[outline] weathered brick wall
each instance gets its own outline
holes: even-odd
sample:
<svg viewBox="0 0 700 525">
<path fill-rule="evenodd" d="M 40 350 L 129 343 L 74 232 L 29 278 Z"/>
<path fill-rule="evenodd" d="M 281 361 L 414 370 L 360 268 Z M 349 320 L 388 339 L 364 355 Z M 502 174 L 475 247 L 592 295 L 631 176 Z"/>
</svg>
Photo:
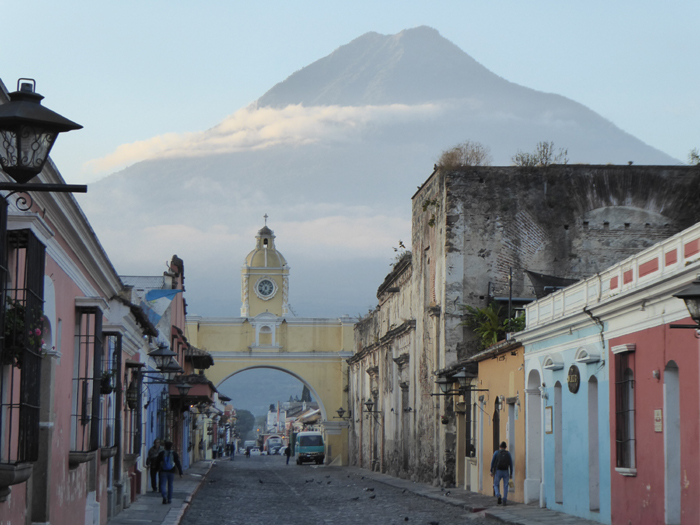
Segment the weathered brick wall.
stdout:
<svg viewBox="0 0 700 525">
<path fill-rule="evenodd" d="M 509 267 L 514 269 L 514 294 L 532 296 L 530 282 L 524 273 L 525 269 L 572 279 L 585 278 L 691 225 L 700 220 L 700 171 L 695 167 L 562 165 L 539 170 L 514 167 L 485 167 L 471 168 L 445 175 L 447 217 L 456 213 L 464 217 L 464 229 L 453 229 L 444 237 L 448 252 L 457 251 L 465 258 L 464 288 L 466 303 L 482 305 L 489 281 L 507 283 Z M 414 215 L 424 215 L 418 205 L 424 198 L 414 200 Z"/>
</svg>

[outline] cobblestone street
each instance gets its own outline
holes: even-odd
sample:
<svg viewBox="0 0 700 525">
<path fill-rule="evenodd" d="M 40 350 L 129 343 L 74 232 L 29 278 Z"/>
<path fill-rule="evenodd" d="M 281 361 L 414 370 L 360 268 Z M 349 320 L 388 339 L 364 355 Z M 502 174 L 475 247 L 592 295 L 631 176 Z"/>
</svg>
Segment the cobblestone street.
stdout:
<svg viewBox="0 0 700 525">
<path fill-rule="evenodd" d="M 493 525 L 500 522 L 463 510 L 459 507 L 434 501 L 403 490 L 380 483 L 344 468 L 310 465 L 296 466 L 293 459 L 285 466 L 285 457 L 265 456 L 246 458 L 238 455 L 234 462 L 220 460 L 212 469 L 192 502 L 181 523 L 185 525 L 215 525 L 229 523 L 252 525 L 273 523 L 282 525 L 347 524 L 453 524 Z"/>
</svg>

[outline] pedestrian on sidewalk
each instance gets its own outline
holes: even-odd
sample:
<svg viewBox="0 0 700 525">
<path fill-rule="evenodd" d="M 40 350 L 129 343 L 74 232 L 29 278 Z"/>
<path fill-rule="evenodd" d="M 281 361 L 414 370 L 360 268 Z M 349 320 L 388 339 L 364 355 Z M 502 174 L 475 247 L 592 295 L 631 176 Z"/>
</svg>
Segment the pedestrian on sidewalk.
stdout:
<svg viewBox="0 0 700 525">
<path fill-rule="evenodd" d="M 507 445 L 505 441 L 500 444 L 500 449 L 493 454 L 490 470 L 491 474 L 494 479 L 494 489 L 498 504 L 507 505 L 507 501 L 509 480 L 513 473 L 513 463 L 511 455 L 507 450 Z M 503 479 L 503 495 L 502 497 L 498 487 Z"/>
<path fill-rule="evenodd" d="M 234 460 L 236 449 L 235 443 L 232 442 L 230 445 L 230 461 L 234 461 Z"/>
<path fill-rule="evenodd" d="M 160 472 L 160 489 L 163 500 L 163 504 L 167 504 L 171 503 L 173 490 L 174 476 L 177 469 L 181 478 L 183 473 L 179 457 L 176 451 L 172 450 L 172 442 L 166 440 L 164 444 L 165 450 L 159 453 L 156 463 Z"/>
<path fill-rule="evenodd" d="M 288 466 L 290 458 L 291 454 L 291 445 L 288 445 L 285 449 L 286 463 Z"/>
<path fill-rule="evenodd" d="M 163 447 L 161 445 L 160 439 L 155 439 L 152 446 L 149 450 L 147 456 L 147 466 L 149 470 L 153 492 L 159 492 L 158 473 L 157 465 L 156 460 L 160 452 L 163 451 Z"/>
</svg>

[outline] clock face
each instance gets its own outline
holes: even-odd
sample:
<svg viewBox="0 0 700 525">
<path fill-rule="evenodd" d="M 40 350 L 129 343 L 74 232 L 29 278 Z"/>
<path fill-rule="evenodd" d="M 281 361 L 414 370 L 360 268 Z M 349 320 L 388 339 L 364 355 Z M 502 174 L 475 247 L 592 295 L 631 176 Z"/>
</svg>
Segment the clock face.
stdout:
<svg viewBox="0 0 700 525">
<path fill-rule="evenodd" d="M 267 297 L 271 295 L 274 291 L 275 287 L 273 283 L 269 280 L 265 279 L 260 281 L 257 286 L 258 291 L 261 296 Z"/>
</svg>

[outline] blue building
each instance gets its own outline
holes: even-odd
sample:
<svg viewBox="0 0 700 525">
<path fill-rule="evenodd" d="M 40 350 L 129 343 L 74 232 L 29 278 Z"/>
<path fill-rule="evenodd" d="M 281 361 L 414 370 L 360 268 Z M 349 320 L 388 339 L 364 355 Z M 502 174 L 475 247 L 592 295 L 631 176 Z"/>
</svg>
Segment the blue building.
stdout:
<svg viewBox="0 0 700 525">
<path fill-rule="evenodd" d="M 527 330 L 517 335 L 525 347 L 527 468 L 524 490 L 525 503 L 539 502 L 540 506 L 604 523 L 611 523 L 609 396 L 609 367 L 605 360 L 606 348 L 601 323 L 589 315 L 584 308 L 586 296 L 598 296 L 599 281 L 584 281 L 529 305 Z"/>
</svg>

